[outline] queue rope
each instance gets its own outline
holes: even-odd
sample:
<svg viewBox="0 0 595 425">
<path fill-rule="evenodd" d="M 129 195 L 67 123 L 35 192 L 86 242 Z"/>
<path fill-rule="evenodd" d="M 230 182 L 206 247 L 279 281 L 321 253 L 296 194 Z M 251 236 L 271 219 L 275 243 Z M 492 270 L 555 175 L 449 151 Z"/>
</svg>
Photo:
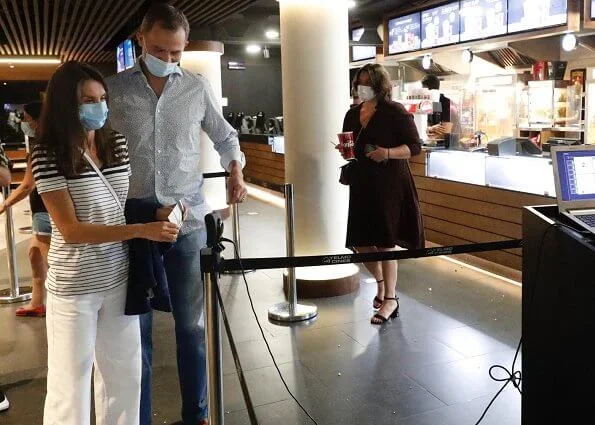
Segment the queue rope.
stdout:
<svg viewBox="0 0 595 425">
<path fill-rule="evenodd" d="M 519 239 L 501 241 L 437 247 L 408 250 L 381 252 L 348 254 L 305 256 L 256 258 L 232 259 L 228 260 L 222 259 L 214 264 L 215 272 L 232 271 L 288 268 L 318 266 L 396 260 L 449 255 L 510 249 L 521 248 L 523 240 Z"/>
</svg>

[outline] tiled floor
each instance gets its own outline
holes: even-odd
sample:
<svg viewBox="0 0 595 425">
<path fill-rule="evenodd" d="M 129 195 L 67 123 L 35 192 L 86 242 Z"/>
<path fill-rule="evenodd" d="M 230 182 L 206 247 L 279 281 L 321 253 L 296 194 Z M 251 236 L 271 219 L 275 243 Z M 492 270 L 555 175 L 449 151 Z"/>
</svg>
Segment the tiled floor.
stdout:
<svg viewBox="0 0 595 425">
<path fill-rule="evenodd" d="M 280 270 L 258 271 L 247 275 L 249 287 L 266 337 L 290 389 L 319 424 L 474 425 L 500 385 L 489 378 L 488 369 L 494 362 L 510 366 L 520 334 L 520 288 L 436 258 L 404 261 L 400 264 L 399 281 L 401 317 L 381 327 L 369 325 L 375 284 L 366 283 L 367 274 L 361 273 L 362 285 L 358 292 L 346 296 L 313 300 L 319 307 L 319 318 L 309 325 L 278 326 L 267 321 L 267 308 L 283 299 Z M 41 424 L 45 379 L 45 333 L 43 319 L 14 318 L 15 306 L 0 306 L 0 382 L 13 404 L 8 412 L 0 414 L 0 424 L 13 425 Z M 241 276 L 222 276 L 222 290 L 232 329 L 260 424 L 304 425 L 311 423 L 283 388 L 251 311 Z M 154 424 L 169 424 L 179 419 L 179 402 L 172 320 L 168 315 L 158 313 L 155 327 L 156 339 L 154 394 Z M 251 199 L 241 208 L 242 254 L 247 257 L 284 255 L 282 209 Z M 232 425 L 249 423 L 229 347 L 225 340 L 224 369 L 225 424 Z M 494 404 L 482 424 L 491 425 L 520 424 L 520 395 L 513 389 L 507 389 Z M 26 242 L 20 242 L 18 251 L 24 282 L 29 273 L 26 263 Z M 0 287 L 6 286 L 5 252 L 0 250 Z"/>
</svg>

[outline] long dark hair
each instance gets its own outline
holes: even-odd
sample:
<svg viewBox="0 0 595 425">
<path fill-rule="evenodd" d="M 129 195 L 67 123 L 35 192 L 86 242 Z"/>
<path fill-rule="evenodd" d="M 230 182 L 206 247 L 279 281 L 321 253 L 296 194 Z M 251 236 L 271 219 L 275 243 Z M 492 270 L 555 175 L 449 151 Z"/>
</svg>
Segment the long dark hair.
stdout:
<svg viewBox="0 0 595 425">
<path fill-rule="evenodd" d="M 371 87 L 376 95 L 377 100 L 381 101 L 390 102 L 392 98 L 392 85 L 388 71 L 381 64 L 366 64 L 356 72 L 352 84 L 354 92 L 357 93 L 357 89 L 359 84 L 359 75 L 366 71 L 370 77 Z"/>
<path fill-rule="evenodd" d="M 57 166 L 67 176 L 79 174 L 84 168 L 83 152 L 85 147 L 86 132 L 79 118 L 79 108 L 82 86 L 86 81 L 93 80 L 102 84 L 107 94 L 107 86 L 101 74 L 93 67 L 74 61 L 69 61 L 60 66 L 49 81 L 39 126 L 39 144 L 47 147 L 55 153 Z M 108 131 L 105 127 L 94 131 L 98 157 L 104 165 L 112 165 L 115 161 L 114 153 Z"/>
</svg>

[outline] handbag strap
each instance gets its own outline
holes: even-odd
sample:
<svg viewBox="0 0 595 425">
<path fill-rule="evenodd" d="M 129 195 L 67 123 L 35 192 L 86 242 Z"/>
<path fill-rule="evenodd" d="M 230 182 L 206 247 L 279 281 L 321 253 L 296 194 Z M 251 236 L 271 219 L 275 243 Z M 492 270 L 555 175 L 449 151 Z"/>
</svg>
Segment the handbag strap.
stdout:
<svg viewBox="0 0 595 425">
<path fill-rule="evenodd" d="M 119 207 L 121 212 L 124 212 L 121 202 L 113 188 L 104 175 L 99 169 L 92 159 L 89 156 L 85 151 L 83 155 L 86 160 L 93 169 L 98 176 L 109 191 Z"/>
</svg>

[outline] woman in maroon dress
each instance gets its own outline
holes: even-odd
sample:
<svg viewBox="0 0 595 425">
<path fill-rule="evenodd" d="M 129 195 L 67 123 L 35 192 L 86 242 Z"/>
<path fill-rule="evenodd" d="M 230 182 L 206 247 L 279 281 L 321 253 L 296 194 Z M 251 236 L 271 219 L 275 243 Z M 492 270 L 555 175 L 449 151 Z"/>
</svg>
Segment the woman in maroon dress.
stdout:
<svg viewBox="0 0 595 425">
<path fill-rule="evenodd" d="M 392 87 L 388 73 L 380 64 L 369 64 L 361 68 L 355 76 L 353 84 L 363 102 L 347 111 L 343 125 L 343 131 L 353 131 L 356 141 L 355 148 L 356 156 L 355 177 L 350 184 L 350 194 L 346 246 L 358 252 L 383 252 L 402 248 L 411 249 L 424 247 L 423 226 L 417 193 L 407 160 L 421 151 L 421 142 L 411 114 L 406 111 L 402 105 L 391 100 Z M 378 311 L 371 319 L 371 324 L 381 324 L 398 315 L 399 305 L 396 294 L 397 272 L 397 260 L 366 263 L 366 267 L 377 281 L 378 286 L 373 305 Z"/>
</svg>

